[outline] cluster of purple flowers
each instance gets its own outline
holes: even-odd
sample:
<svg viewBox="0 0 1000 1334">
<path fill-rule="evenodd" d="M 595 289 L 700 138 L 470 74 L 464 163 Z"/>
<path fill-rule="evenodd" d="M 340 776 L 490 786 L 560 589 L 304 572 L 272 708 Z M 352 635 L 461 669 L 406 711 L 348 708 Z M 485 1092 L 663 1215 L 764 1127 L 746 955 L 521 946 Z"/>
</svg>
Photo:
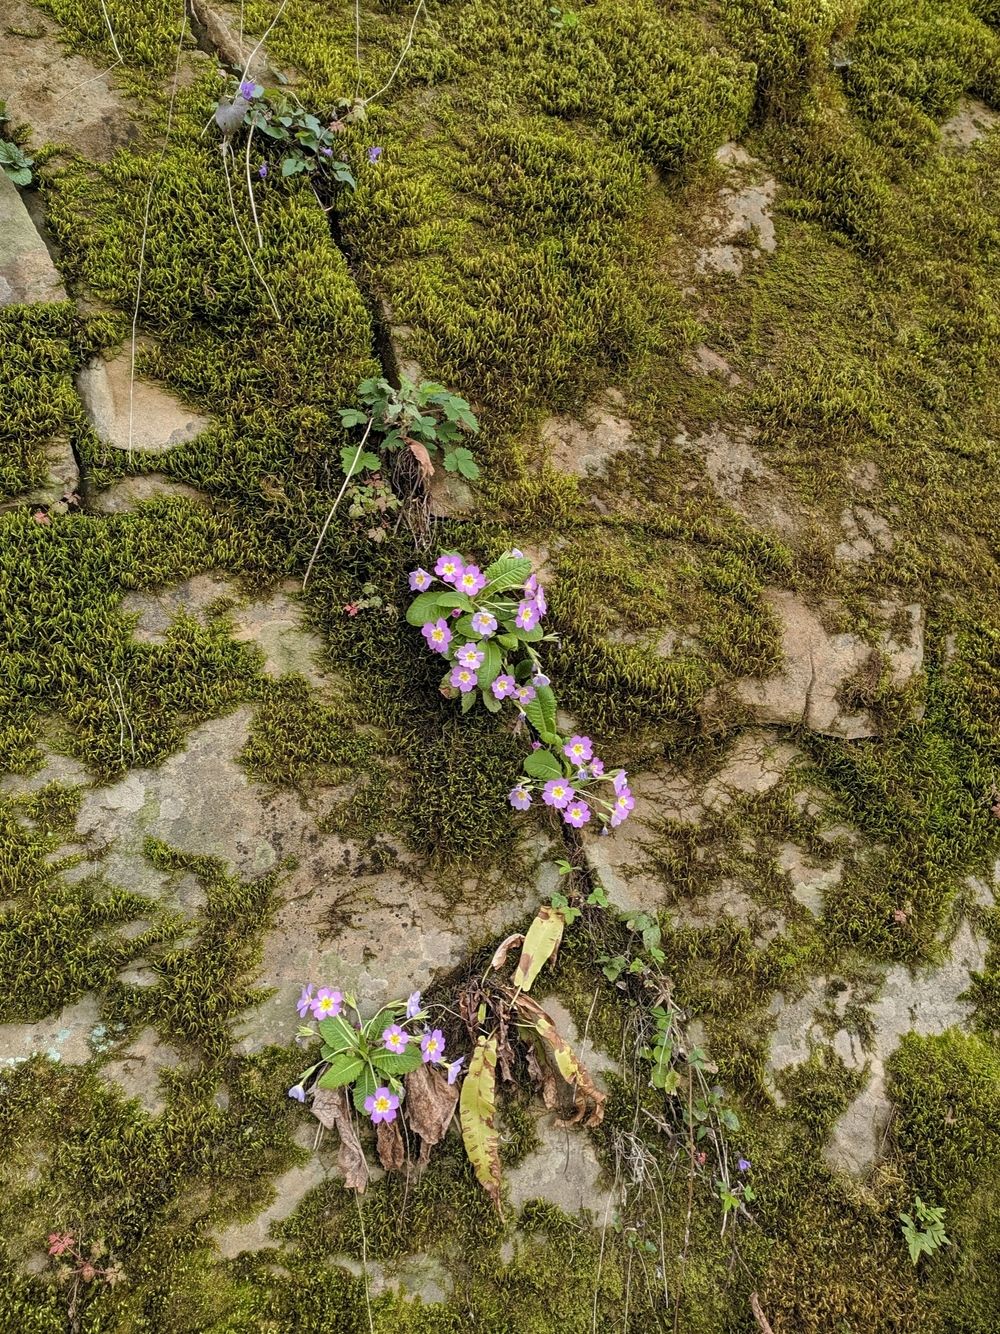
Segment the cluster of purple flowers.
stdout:
<svg viewBox="0 0 1000 1334">
<path fill-rule="evenodd" d="M 460 1073 L 465 1056 L 449 1062 L 445 1058 L 445 1039 L 441 1029 L 425 1027 L 421 1033 L 412 1033 L 404 1026 L 406 1022 L 426 1019 L 426 1012 L 422 1009 L 420 991 L 414 991 L 407 1000 L 402 1021 L 388 1024 L 381 1032 L 381 1047 L 384 1052 L 396 1055 L 405 1053 L 411 1041 L 418 1041 L 422 1063 L 441 1066 L 450 1084 L 454 1084 Z M 318 1020 L 340 1017 L 347 1004 L 353 1005 L 340 990 L 325 988 L 315 989 L 311 983 L 303 987 L 296 1007 L 300 1018 L 311 1017 Z M 394 1121 L 401 1099 L 391 1088 L 379 1086 L 364 1102 L 365 1109 L 375 1124 Z M 288 1096 L 304 1103 L 306 1095 L 304 1075 L 302 1081 L 288 1090 Z M 303 1030 L 302 1037 L 312 1030 Z"/>
<path fill-rule="evenodd" d="M 532 791 L 539 790 L 544 804 L 560 812 L 565 822 L 578 829 L 588 823 L 595 811 L 601 822 L 616 829 L 634 809 L 635 801 L 629 788 L 625 771 L 619 770 L 608 776 L 602 760 L 593 754 L 593 743 L 588 736 L 573 736 L 562 744 L 563 766 L 573 771 L 565 776 L 533 781 L 527 776 L 507 794 L 512 808 L 520 811 L 527 810 L 533 803 Z M 604 796 L 598 785 L 602 782 L 611 783 L 611 796 Z M 587 791 L 589 802 L 581 796 L 581 789 Z"/>
<path fill-rule="evenodd" d="M 548 608 L 544 590 L 533 573 L 524 583 L 522 596 L 512 598 L 504 591 L 492 593 L 489 579 L 476 563 L 467 563 L 459 553 L 446 553 L 437 559 L 432 573 L 420 567 L 409 574 L 409 588 L 416 593 L 429 593 L 437 579 L 445 587 L 442 592 L 453 590 L 478 601 L 470 614 L 466 607 L 456 607 L 423 623 L 421 631 L 429 648 L 453 664 L 443 683 L 465 696 L 476 690 L 488 691 L 495 701 L 513 700 L 522 709 L 535 698 L 538 688 L 549 685 L 532 650 L 521 665 L 512 669 L 502 654 L 494 658 L 487 645 L 498 635 L 535 631 Z M 465 632 L 457 635 L 450 623 L 466 616 L 457 629 Z M 484 676 L 484 664 L 489 660 L 492 670 Z M 523 559 L 520 552 L 509 553 L 516 559 Z"/>
</svg>

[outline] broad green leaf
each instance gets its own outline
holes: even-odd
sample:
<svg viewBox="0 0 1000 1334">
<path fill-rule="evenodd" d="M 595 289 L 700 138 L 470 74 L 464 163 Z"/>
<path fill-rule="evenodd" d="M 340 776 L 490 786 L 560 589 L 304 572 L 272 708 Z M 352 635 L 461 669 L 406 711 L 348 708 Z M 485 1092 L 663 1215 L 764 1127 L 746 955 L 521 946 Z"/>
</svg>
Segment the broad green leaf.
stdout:
<svg viewBox="0 0 1000 1334">
<path fill-rule="evenodd" d="M 357 1045 L 359 1035 L 356 1029 L 342 1016 L 323 1018 L 319 1023 L 319 1031 L 325 1043 L 335 1052 L 341 1052 L 354 1049 Z"/>
<path fill-rule="evenodd" d="M 380 460 L 377 455 L 369 451 L 358 452 L 356 447 L 345 446 L 340 451 L 342 469 L 346 476 L 352 477 L 366 470 L 377 470 L 380 466 Z"/>
<path fill-rule="evenodd" d="M 422 1061 L 422 1054 L 417 1040 L 411 1040 L 405 1051 L 400 1053 L 383 1050 L 372 1055 L 372 1063 L 376 1070 L 395 1076 L 405 1075 L 418 1067 Z"/>
<path fill-rule="evenodd" d="M 508 633 L 502 633 L 497 635 L 497 641 L 503 648 L 512 649 L 517 647 L 519 642 L 515 635 Z"/>
<path fill-rule="evenodd" d="M 495 697 L 490 689 L 480 691 L 484 705 L 489 712 L 494 713 L 500 712 L 502 708 L 502 702 Z"/>
<path fill-rule="evenodd" d="M 538 687 L 536 691 L 536 697 L 525 708 L 525 712 L 529 721 L 542 738 L 547 741 L 555 735 L 556 723 L 556 699 L 551 687 Z"/>
<path fill-rule="evenodd" d="M 532 777 L 547 780 L 563 777 L 563 769 L 557 758 L 550 751 L 543 749 L 530 752 L 525 758 L 523 767 L 525 773 Z"/>
<path fill-rule="evenodd" d="M 487 580 L 487 590 L 491 593 L 496 594 L 524 584 L 531 574 L 532 564 L 529 559 L 510 556 L 503 556 L 493 563 L 483 572 Z"/>
<path fill-rule="evenodd" d="M 387 1006 L 378 1011 L 363 1027 L 364 1036 L 374 1045 L 381 1046 L 383 1031 L 398 1021 L 397 1009 Z"/>
<path fill-rule="evenodd" d="M 327 1089 L 335 1089 L 355 1081 L 365 1068 L 365 1063 L 360 1057 L 347 1053 L 342 1053 L 333 1057 L 328 1068 L 318 1081 L 319 1087 Z"/>
<path fill-rule="evenodd" d="M 361 425 L 366 423 L 368 419 L 367 415 L 362 411 L 356 408 L 346 408 L 340 410 L 340 414 L 342 425 L 346 427 L 351 427 Z"/>
<path fill-rule="evenodd" d="M 461 712 L 464 714 L 470 711 L 475 704 L 477 696 L 475 691 L 470 691 L 463 694 L 461 700 Z"/>
<path fill-rule="evenodd" d="M 355 1107 L 361 1114 L 366 1114 L 364 1104 L 367 1097 L 372 1096 L 379 1085 L 375 1074 L 370 1066 L 366 1062 L 359 1078 L 354 1086 L 352 1095 Z"/>
<path fill-rule="evenodd" d="M 484 659 L 477 673 L 478 684 L 482 688 L 489 687 L 500 673 L 502 665 L 502 656 L 500 648 L 493 640 L 482 641 L 482 647 L 484 654 Z"/>
<path fill-rule="evenodd" d="M 431 590 L 417 595 L 407 608 L 406 615 L 407 622 L 413 626 L 420 626 L 435 621 L 440 618 L 443 608 L 442 599 L 446 594 Z"/>
<path fill-rule="evenodd" d="M 566 920 L 560 910 L 545 904 L 540 907 L 526 934 L 521 953 L 513 978 L 514 984 L 524 992 L 529 991 L 544 964 L 557 953 Z"/>
<path fill-rule="evenodd" d="M 481 1036 L 478 1040 L 460 1095 L 460 1121 L 464 1145 L 477 1179 L 490 1196 L 499 1212 L 501 1175 L 499 1156 L 499 1139 L 495 1126 L 495 1076 L 497 1057 L 497 1040 L 495 1036 L 487 1038 Z"/>
</svg>

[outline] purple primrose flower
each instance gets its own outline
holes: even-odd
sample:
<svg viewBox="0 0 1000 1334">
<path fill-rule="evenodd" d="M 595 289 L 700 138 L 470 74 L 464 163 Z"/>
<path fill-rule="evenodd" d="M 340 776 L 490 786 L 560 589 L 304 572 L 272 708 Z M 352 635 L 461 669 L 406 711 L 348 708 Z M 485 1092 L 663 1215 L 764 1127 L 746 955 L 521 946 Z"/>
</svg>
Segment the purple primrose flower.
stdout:
<svg viewBox="0 0 1000 1334">
<path fill-rule="evenodd" d="M 552 779 L 545 784 L 542 794 L 544 803 L 556 809 L 562 810 L 569 805 L 575 794 L 573 789 L 565 779 Z"/>
<path fill-rule="evenodd" d="M 449 1085 L 453 1085 L 458 1077 L 466 1057 L 463 1056 L 450 1063 L 444 1063 L 447 1070 L 447 1080 Z"/>
<path fill-rule="evenodd" d="M 439 618 L 436 622 L 425 624 L 422 628 L 422 633 L 429 647 L 434 651 L 442 653 L 446 652 L 449 643 L 452 637 L 452 633 L 445 620 Z"/>
<path fill-rule="evenodd" d="M 388 1123 L 394 1121 L 399 1105 L 399 1098 L 386 1087 L 378 1087 L 374 1094 L 367 1097 L 364 1103 L 364 1109 L 370 1116 L 373 1123 L 377 1125 L 382 1122 Z"/>
<path fill-rule="evenodd" d="M 288 1089 L 287 1096 L 296 1100 L 301 1103 L 305 1102 L 306 1093 L 303 1084 L 300 1083 Z"/>
<path fill-rule="evenodd" d="M 421 1009 L 421 992 L 418 990 L 412 993 L 408 998 L 406 1004 L 406 1019 L 414 1019 Z"/>
<path fill-rule="evenodd" d="M 536 693 L 534 686 L 530 685 L 524 685 L 516 689 L 515 694 L 518 701 L 521 705 L 525 705 L 535 699 Z"/>
<path fill-rule="evenodd" d="M 463 569 L 456 585 L 459 590 L 471 596 L 479 592 L 485 587 L 487 581 L 477 565 L 471 564 Z"/>
<path fill-rule="evenodd" d="M 435 565 L 435 574 L 445 582 L 456 586 L 464 568 L 461 557 L 453 553 L 440 556 Z"/>
<path fill-rule="evenodd" d="M 298 1014 L 300 1018 L 305 1018 L 307 1013 L 311 1012 L 313 1003 L 313 984 L 311 983 L 307 986 L 303 986 L 300 996 L 296 1006 Z"/>
<path fill-rule="evenodd" d="M 534 629 L 538 624 L 540 618 L 538 608 L 535 602 L 528 600 L 522 600 L 519 604 L 515 619 L 515 624 L 519 629 L 529 631 Z"/>
<path fill-rule="evenodd" d="M 450 685 L 457 688 L 461 693 L 466 694 L 476 689 L 478 684 L 476 672 L 471 668 L 460 666 L 455 666 L 448 677 Z"/>
<path fill-rule="evenodd" d="M 502 674 L 494 679 L 491 685 L 491 690 L 495 698 L 502 700 L 515 694 L 517 690 L 517 685 L 514 677 L 508 674 Z"/>
<path fill-rule="evenodd" d="M 317 1020 L 330 1017 L 337 1017 L 341 1012 L 343 1001 L 343 994 L 338 990 L 323 988 L 318 991 L 316 996 L 312 1003 L 312 1013 Z"/>
<path fill-rule="evenodd" d="M 239 95 L 247 101 L 251 101 L 258 95 L 257 86 L 254 80 L 246 79 L 239 84 Z"/>
<path fill-rule="evenodd" d="M 432 1062 L 437 1063 L 442 1060 L 445 1044 L 444 1036 L 441 1030 L 437 1029 L 423 1033 L 420 1042 L 420 1047 L 422 1054 L 422 1059 L 424 1063 Z"/>
<path fill-rule="evenodd" d="M 417 569 L 409 573 L 409 588 L 413 591 L 425 591 L 429 589 L 432 581 L 431 576 L 428 572 L 421 568 Z"/>
<path fill-rule="evenodd" d="M 472 624 L 473 628 L 477 634 L 484 638 L 490 637 L 497 630 L 497 620 L 491 613 L 484 611 L 479 611 L 472 616 Z"/>
<path fill-rule="evenodd" d="M 528 809 L 532 803 L 532 799 L 530 794 L 524 786 L 516 786 L 511 791 L 508 796 L 509 803 L 514 809 L 522 811 Z"/>
<path fill-rule="evenodd" d="M 743 1157 L 740 1157 L 737 1162 L 737 1169 L 742 1175 L 751 1169 L 751 1162 Z"/>
<path fill-rule="evenodd" d="M 581 828 L 591 817 L 591 811 L 586 802 L 577 799 L 570 802 L 563 812 L 563 817 L 566 822 L 575 828 Z"/>
<path fill-rule="evenodd" d="M 373 164 L 379 161 L 384 149 L 380 146 L 370 146 L 367 150 L 367 157 L 369 162 Z"/>
<path fill-rule="evenodd" d="M 455 655 L 456 660 L 460 666 L 476 671 L 482 665 L 485 655 L 479 644 L 470 642 L 461 647 Z"/>
<path fill-rule="evenodd" d="M 410 1035 L 396 1023 L 387 1027 L 382 1033 L 383 1045 L 389 1052 L 400 1053 L 404 1052 L 410 1040 Z"/>
<path fill-rule="evenodd" d="M 593 753 L 592 742 L 589 737 L 577 735 L 571 738 L 563 747 L 563 752 L 568 758 L 581 764 L 591 760 Z"/>
<path fill-rule="evenodd" d="M 627 786 L 627 773 L 623 770 L 617 770 L 612 779 L 613 788 L 616 794 L 621 792 Z"/>
<path fill-rule="evenodd" d="M 542 688 L 550 686 L 550 678 L 539 671 L 536 671 L 532 678 L 532 684 L 537 688 Z"/>
</svg>

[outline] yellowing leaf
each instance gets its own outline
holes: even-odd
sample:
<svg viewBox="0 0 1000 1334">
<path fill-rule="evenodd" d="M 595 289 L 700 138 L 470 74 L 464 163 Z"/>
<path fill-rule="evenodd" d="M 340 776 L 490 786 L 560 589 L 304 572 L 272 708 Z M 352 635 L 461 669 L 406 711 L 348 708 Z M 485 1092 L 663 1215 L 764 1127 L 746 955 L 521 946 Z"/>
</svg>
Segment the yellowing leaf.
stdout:
<svg viewBox="0 0 1000 1334">
<path fill-rule="evenodd" d="M 529 991 L 544 964 L 556 953 L 560 944 L 565 923 L 562 913 L 549 905 L 542 905 L 531 924 L 525 937 L 520 958 L 513 979 L 515 985 L 525 992 Z"/>
<path fill-rule="evenodd" d="M 479 1037 L 461 1092 L 460 1101 L 460 1120 L 464 1145 L 477 1178 L 500 1211 L 500 1165 L 498 1149 L 498 1136 L 495 1126 L 495 1087 L 497 1052 L 497 1041 L 495 1035 L 489 1038 Z"/>
<path fill-rule="evenodd" d="M 522 1034 L 534 1043 L 533 1059 L 529 1063 L 529 1068 L 540 1085 L 543 1100 L 547 1108 L 560 1112 L 560 1126 L 580 1123 L 586 1126 L 596 1126 L 602 1122 L 606 1095 L 597 1088 L 588 1072 L 569 1044 L 558 1031 L 551 1017 L 531 998 L 516 992 L 511 998 Z"/>
</svg>

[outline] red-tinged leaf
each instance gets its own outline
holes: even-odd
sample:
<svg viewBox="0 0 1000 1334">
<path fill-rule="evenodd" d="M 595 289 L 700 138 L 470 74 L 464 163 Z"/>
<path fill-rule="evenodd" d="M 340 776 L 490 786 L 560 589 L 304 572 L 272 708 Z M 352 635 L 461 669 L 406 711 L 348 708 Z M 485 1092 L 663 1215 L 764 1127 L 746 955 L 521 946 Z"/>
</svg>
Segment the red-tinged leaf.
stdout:
<svg viewBox="0 0 1000 1334">
<path fill-rule="evenodd" d="M 560 910 L 549 905 L 542 905 L 530 926 L 524 940 L 522 951 L 513 979 L 514 985 L 525 992 L 529 991 L 544 964 L 557 954 L 566 920 Z"/>
<path fill-rule="evenodd" d="M 391 1122 L 380 1122 L 376 1127 L 376 1143 L 380 1162 L 385 1171 L 396 1171 L 401 1169 L 405 1160 L 405 1151 L 398 1117 Z"/>
<path fill-rule="evenodd" d="M 495 970 L 499 970 L 505 966 L 509 950 L 523 942 L 525 938 L 522 933 L 515 933 L 508 936 L 498 947 L 491 961 L 491 967 Z"/>
<path fill-rule="evenodd" d="M 47 525 L 51 523 L 50 515 L 45 510 L 38 510 L 32 515 L 35 522 L 41 525 Z"/>
<path fill-rule="evenodd" d="M 534 1046 L 533 1060 L 529 1060 L 529 1069 L 541 1086 L 540 1090 L 546 1107 L 561 1113 L 557 1125 L 581 1124 L 595 1127 L 603 1120 L 606 1095 L 596 1087 L 590 1075 L 569 1044 L 558 1031 L 551 1017 L 530 997 L 515 991 L 510 997 L 521 1032 Z"/>
<path fill-rule="evenodd" d="M 421 442 L 408 438 L 408 448 L 418 464 L 422 480 L 426 482 L 430 479 L 434 472 L 434 467 L 427 449 Z"/>
</svg>

